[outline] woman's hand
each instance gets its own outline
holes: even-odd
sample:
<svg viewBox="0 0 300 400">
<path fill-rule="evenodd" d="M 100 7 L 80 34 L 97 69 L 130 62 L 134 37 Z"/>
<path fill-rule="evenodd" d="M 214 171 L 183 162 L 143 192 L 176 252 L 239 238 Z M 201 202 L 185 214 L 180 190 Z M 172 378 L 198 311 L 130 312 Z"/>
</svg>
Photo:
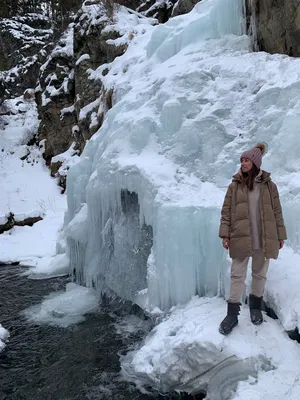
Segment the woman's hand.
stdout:
<svg viewBox="0 0 300 400">
<path fill-rule="evenodd" d="M 279 249 L 282 249 L 284 246 L 284 240 L 279 240 Z"/>
<path fill-rule="evenodd" d="M 229 238 L 223 238 L 222 240 L 222 244 L 225 249 L 227 250 L 229 249 L 229 245 L 230 241 Z"/>
</svg>

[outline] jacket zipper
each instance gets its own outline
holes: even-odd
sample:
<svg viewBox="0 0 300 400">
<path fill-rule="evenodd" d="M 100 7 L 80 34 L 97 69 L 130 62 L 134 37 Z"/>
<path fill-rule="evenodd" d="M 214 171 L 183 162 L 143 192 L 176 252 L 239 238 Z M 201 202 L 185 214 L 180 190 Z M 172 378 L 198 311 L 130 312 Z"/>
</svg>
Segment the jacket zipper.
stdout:
<svg viewBox="0 0 300 400">
<path fill-rule="evenodd" d="M 261 183 L 260 194 L 260 208 L 261 220 L 262 238 L 262 249 L 264 253 L 264 258 L 265 262 L 267 260 L 266 255 L 266 244 L 265 235 L 265 231 L 264 220 L 265 222 L 263 211 L 264 207 L 263 206 L 263 194 L 265 187 L 265 183 L 263 182 Z"/>
<path fill-rule="evenodd" d="M 252 228 L 250 215 L 249 206 L 249 190 L 247 186 L 246 185 L 247 195 L 247 199 L 248 215 L 249 222 L 250 234 L 251 250 L 251 255 L 253 255 L 253 251 L 252 234 Z"/>
</svg>

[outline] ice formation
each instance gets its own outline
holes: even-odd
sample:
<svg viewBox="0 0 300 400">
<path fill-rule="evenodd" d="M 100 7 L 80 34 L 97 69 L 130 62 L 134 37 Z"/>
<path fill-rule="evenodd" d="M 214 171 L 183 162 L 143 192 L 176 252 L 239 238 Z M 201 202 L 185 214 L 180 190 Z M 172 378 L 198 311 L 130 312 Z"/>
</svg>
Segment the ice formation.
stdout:
<svg viewBox="0 0 300 400">
<path fill-rule="evenodd" d="M 51 293 L 43 299 L 42 303 L 37 305 L 32 306 L 24 310 L 24 314 L 27 318 L 30 321 L 37 324 L 48 324 L 53 326 L 66 327 L 76 324 L 85 320 L 84 315 L 90 313 L 98 311 L 99 296 L 95 290 L 77 285 L 73 283 L 68 283 L 65 291 L 56 291 Z"/>
<path fill-rule="evenodd" d="M 173 305 L 186 302 L 194 295 L 216 295 L 224 292 L 224 271 L 226 261 L 218 236 L 220 208 L 229 178 L 237 169 L 241 152 L 259 140 L 268 141 L 270 150 L 264 160 L 264 169 L 270 169 L 281 191 L 290 242 L 295 250 L 300 246 L 298 201 L 300 187 L 297 136 L 300 107 L 300 61 L 288 57 L 249 52 L 249 38 L 244 34 L 243 0 L 203 0 L 187 15 L 174 18 L 167 23 L 156 27 L 147 25 L 131 43 L 126 53 L 109 65 L 109 73 L 102 77 L 102 67 L 90 74 L 99 75 L 107 88 L 113 88 L 114 105 L 108 113 L 103 125 L 86 146 L 79 162 L 72 166 L 68 175 L 68 210 L 65 221 L 65 232 L 71 267 L 79 282 L 133 301 L 140 299 L 142 293 L 147 294 L 148 308 L 168 309 Z M 288 133 L 290 140 L 283 140 Z"/>
</svg>

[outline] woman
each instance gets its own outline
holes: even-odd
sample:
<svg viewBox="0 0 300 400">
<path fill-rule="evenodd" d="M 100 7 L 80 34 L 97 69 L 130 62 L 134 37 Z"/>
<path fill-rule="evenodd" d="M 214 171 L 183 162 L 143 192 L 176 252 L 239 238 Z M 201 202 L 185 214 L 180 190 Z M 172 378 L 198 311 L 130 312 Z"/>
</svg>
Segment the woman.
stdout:
<svg viewBox="0 0 300 400">
<path fill-rule="evenodd" d="M 222 239 L 223 247 L 228 250 L 232 259 L 230 294 L 228 301 L 227 315 L 220 325 L 219 330 L 221 334 L 229 334 L 238 323 L 238 316 L 240 309 L 240 299 L 243 291 L 249 257 L 252 257 L 252 286 L 249 298 L 250 315 L 252 323 L 257 325 L 263 323 L 262 308 L 262 302 L 267 272 L 270 258 L 278 259 L 279 250 L 284 246 L 284 240 L 287 238 L 277 186 L 271 181 L 270 174 L 260 169 L 262 162 L 262 157 L 266 151 L 265 143 L 259 143 L 253 148 L 241 155 L 241 167 L 239 172 L 233 176 L 232 182 L 229 186 L 226 194 L 221 214 L 221 221 L 219 235 Z"/>
</svg>

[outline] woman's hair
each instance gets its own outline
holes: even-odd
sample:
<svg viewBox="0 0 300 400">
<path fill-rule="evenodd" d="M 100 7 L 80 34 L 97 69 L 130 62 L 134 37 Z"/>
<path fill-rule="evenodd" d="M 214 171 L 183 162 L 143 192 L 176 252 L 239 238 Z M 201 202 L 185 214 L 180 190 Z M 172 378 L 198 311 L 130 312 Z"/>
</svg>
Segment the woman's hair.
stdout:
<svg viewBox="0 0 300 400">
<path fill-rule="evenodd" d="M 250 171 L 247 173 L 242 172 L 242 182 L 245 183 L 249 190 L 252 191 L 254 186 L 254 181 L 256 177 L 259 173 L 259 167 L 258 169 L 254 163 Z"/>
</svg>

